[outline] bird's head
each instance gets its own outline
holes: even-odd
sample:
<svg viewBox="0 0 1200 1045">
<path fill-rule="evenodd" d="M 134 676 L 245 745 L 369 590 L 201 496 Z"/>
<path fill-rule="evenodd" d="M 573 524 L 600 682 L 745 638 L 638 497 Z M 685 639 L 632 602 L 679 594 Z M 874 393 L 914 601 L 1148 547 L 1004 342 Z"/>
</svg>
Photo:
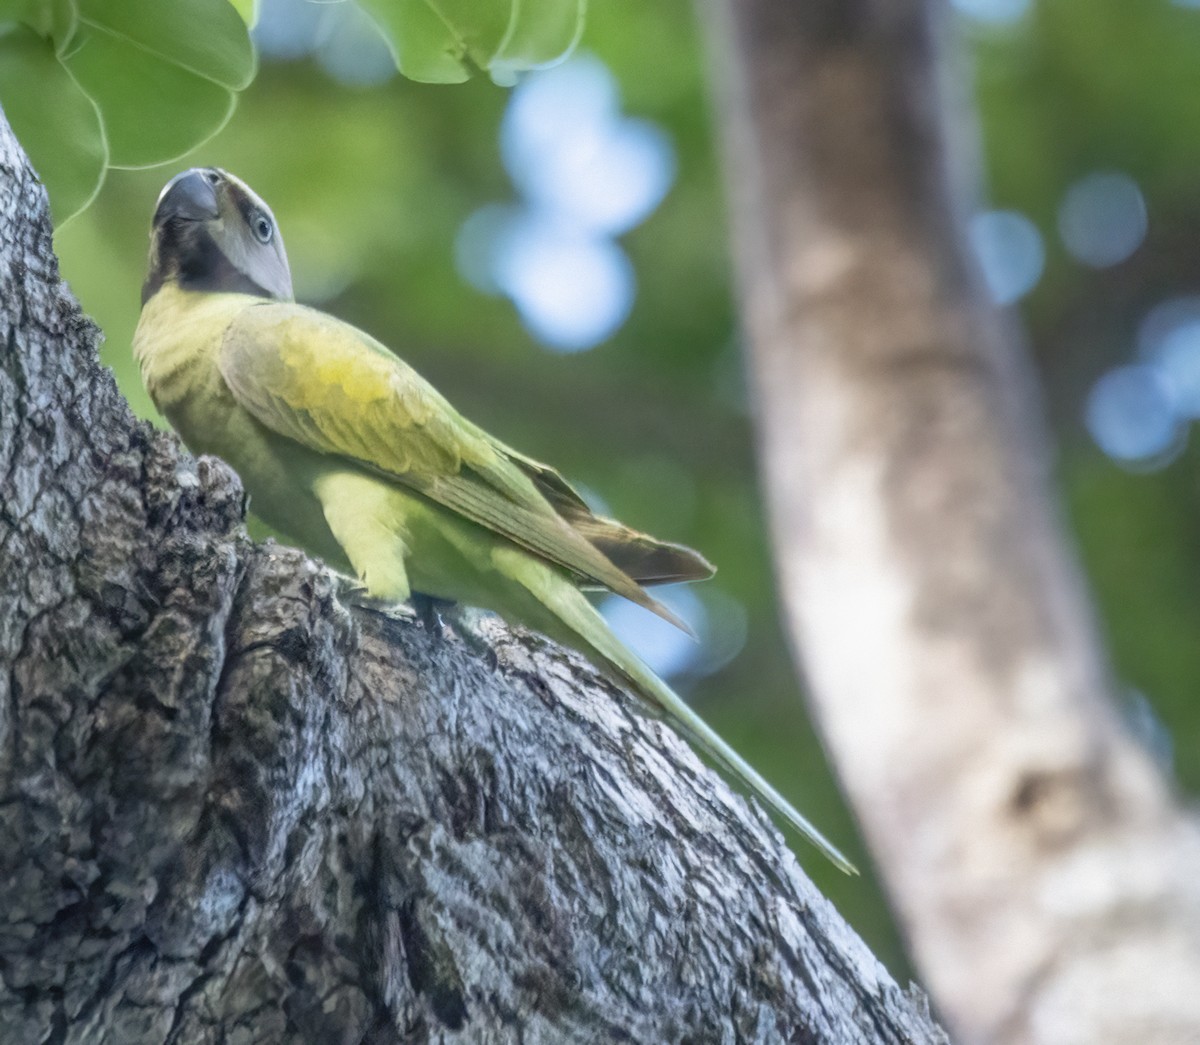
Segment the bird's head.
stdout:
<svg viewBox="0 0 1200 1045">
<path fill-rule="evenodd" d="M 160 194 L 152 222 L 149 273 L 143 288 L 143 305 L 162 285 L 173 282 L 185 289 L 213 292 L 241 292 L 276 300 L 292 300 L 293 294 L 290 272 L 283 241 L 270 208 L 241 180 L 218 167 L 192 168 L 172 178 Z"/>
</svg>

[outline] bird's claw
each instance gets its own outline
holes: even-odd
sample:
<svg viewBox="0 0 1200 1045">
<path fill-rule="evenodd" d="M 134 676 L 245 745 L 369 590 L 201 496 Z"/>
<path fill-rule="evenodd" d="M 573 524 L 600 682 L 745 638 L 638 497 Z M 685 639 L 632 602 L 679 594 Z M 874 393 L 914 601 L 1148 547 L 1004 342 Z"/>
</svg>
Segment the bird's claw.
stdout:
<svg viewBox="0 0 1200 1045">
<path fill-rule="evenodd" d="M 415 608 L 405 603 L 399 603 L 376 598 L 369 595 L 365 586 L 348 578 L 343 580 L 339 588 L 338 595 L 342 602 L 351 607 L 358 608 L 394 621 L 409 623 L 416 622 L 419 618 Z"/>
</svg>

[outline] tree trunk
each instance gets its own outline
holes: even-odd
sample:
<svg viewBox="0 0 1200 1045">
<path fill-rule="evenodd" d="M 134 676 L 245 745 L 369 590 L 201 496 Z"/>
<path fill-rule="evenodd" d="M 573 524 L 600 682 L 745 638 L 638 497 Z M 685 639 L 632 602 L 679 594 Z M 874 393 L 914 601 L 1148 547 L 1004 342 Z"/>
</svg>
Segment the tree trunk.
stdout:
<svg viewBox="0 0 1200 1045">
<path fill-rule="evenodd" d="M 714 42 L 727 62 L 723 101 L 744 307 L 759 398 L 762 454 L 780 577 L 795 642 L 823 731 L 936 1005 L 963 1042 L 1117 1045 L 1200 1041 L 1200 837 L 1194 817 L 1181 811 L 1157 768 L 1121 723 L 1078 570 L 1050 497 L 1036 400 L 1014 326 L 986 304 L 959 230 L 954 158 L 947 146 L 973 140 L 961 117 L 949 140 L 935 4 L 922 0 L 713 0 Z"/>
<path fill-rule="evenodd" d="M 250 543 L 241 528 L 244 498 L 235 476 L 217 460 L 189 458 L 172 438 L 135 421 L 94 353 L 98 334 L 58 280 L 43 192 L 0 118 L 0 741 L 0 1042 L 8 1043 L 200 1043 L 575 1042 L 942 1042 L 918 998 L 903 993 L 811 885 L 766 819 L 735 796 L 667 729 L 645 720 L 577 658 L 534 636 L 487 624 L 495 662 L 417 626 L 341 605 L 332 573 L 290 549 Z"/>
</svg>

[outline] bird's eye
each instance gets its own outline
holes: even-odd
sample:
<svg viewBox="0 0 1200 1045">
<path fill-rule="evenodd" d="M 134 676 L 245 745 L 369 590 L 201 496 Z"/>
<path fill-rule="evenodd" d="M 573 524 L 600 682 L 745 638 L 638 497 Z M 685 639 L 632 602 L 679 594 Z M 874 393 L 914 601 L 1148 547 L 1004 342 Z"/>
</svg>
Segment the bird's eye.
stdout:
<svg viewBox="0 0 1200 1045">
<path fill-rule="evenodd" d="M 261 243 L 266 244 L 271 241 L 273 233 L 273 227 L 271 221 L 264 215 L 259 214 L 253 219 L 252 226 L 254 233 Z"/>
<path fill-rule="evenodd" d="M 220 175 L 214 170 L 204 170 L 202 174 L 205 181 L 213 187 L 217 187 L 220 183 Z"/>
</svg>

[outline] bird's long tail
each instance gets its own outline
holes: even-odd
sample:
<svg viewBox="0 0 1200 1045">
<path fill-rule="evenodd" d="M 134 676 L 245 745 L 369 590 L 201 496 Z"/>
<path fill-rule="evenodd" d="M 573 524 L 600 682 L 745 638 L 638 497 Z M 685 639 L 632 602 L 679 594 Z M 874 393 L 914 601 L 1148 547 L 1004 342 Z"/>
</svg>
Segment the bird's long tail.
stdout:
<svg viewBox="0 0 1200 1045">
<path fill-rule="evenodd" d="M 857 869 L 831 842 L 713 730 L 709 725 L 615 636 L 604 619 L 578 590 L 567 583 L 553 592 L 539 591 L 539 600 L 556 618 L 558 628 L 542 628 L 546 633 L 579 650 L 595 663 L 616 676 L 616 681 L 629 685 L 641 699 L 675 725 L 719 765 L 739 780 L 818 849 L 837 867 L 848 874 L 858 874 Z"/>
</svg>

